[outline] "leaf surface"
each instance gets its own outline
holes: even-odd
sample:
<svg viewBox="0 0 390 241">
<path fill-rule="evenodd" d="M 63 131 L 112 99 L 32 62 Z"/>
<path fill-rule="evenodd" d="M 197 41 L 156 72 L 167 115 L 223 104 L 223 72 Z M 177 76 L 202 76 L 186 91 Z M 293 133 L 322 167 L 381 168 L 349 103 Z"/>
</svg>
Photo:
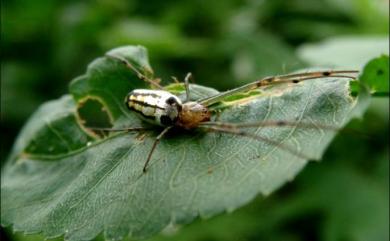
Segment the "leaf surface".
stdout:
<svg viewBox="0 0 390 241">
<path fill-rule="evenodd" d="M 86 146 L 88 142 L 95 139 L 83 131 L 77 120 L 75 103 L 72 97 L 68 95 L 66 95 L 57 100 L 47 102 L 40 107 L 29 120 L 27 125 L 22 130 L 18 137 L 13 149 L 10 159 L 14 159 L 18 156 L 35 156 L 35 158 L 48 159 L 55 159 L 60 158 L 61 155 L 68 154 Z"/>
<path fill-rule="evenodd" d="M 198 216 L 209 217 L 225 211 L 231 211 L 247 203 L 259 194 L 267 195 L 288 181 L 292 180 L 310 159 L 320 159 L 324 151 L 336 133 L 322 129 L 320 125 L 341 127 L 357 114 L 354 110 L 358 109 L 361 115 L 365 108 L 359 108 L 361 101 L 350 96 L 348 81 L 332 78 L 304 82 L 294 85 L 283 85 L 226 99 L 214 108 L 219 111 L 213 114 L 213 120 L 240 123 L 270 120 L 294 121 L 298 125 L 288 127 L 265 127 L 247 128 L 248 132 L 272 141 L 262 142 L 245 137 L 206 131 L 199 129 L 191 131 L 177 130 L 170 133 L 160 142 L 154 154 L 147 173 L 142 175 L 142 168 L 155 138 L 161 130 L 158 126 L 139 133 L 114 133 L 102 139 L 96 139 L 82 127 L 76 110 L 86 98 L 96 98 L 103 104 L 110 116 L 114 126 L 144 126 L 142 122 L 124 107 L 123 100 L 126 94 L 134 88 L 145 88 L 145 83 L 136 79 L 135 75 L 115 61 L 101 58 L 90 64 L 87 74 L 72 81 L 70 89 L 75 101 L 67 96 L 43 106 L 26 125 L 29 132 L 20 136 L 25 144 L 16 149 L 2 173 L 1 218 L 3 225 L 13 225 L 14 230 L 29 233 L 42 232 L 45 237 L 54 237 L 65 235 L 66 240 L 89 240 L 103 232 L 107 240 L 119 240 L 129 235 L 135 238 L 148 237 L 160 231 L 168 225 L 188 223 Z M 50 127 L 34 124 L 48 117 L 50 123 L 57 123 L 59 132 L 71 136 L 66 141 L 75 141 L 80 136 L 86 136 L 84 141 L 78 141 L 74 151 L 63 151 L 58 144 L 54 150 L 62 155 L 52 155 L 46 150 L 44 156 L 29 152 L 29 136 L 42 146 L 52 141 L 51 137 L 45 134 Z M 138 67 L 151 73 L 145 50 L 140 47 L 128 47 L 114 50 Z M 193 95 L 192 100 L 215 94 L 216 90 L 192 84 Z M 184 90 L 181 84 L 173 84 L 165 88 L 182 97 Z M 301 128 L 299 123 L 318 124 L 318 128 Z M 69 132 L 65 129 L 71 123 L 79 123 L 79 127 Z"/>
</svg>

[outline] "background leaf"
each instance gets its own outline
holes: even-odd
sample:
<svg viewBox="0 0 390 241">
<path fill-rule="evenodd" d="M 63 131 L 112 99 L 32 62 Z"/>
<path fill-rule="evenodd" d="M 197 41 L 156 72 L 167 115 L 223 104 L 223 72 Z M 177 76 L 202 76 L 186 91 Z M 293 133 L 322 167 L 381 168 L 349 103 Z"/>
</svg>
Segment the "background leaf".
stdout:
<svg viewBox="0 0 390 241">
<path fill-rule="evenodd" d="M 387 55 L 383 55 L 372 60 L 365 66 L 364 71 L 360 79 L 370 87 L 371 92 L 375 95 L 382 95 L 389 96 L 389 56 Z"/>
<path fill-rule="evenodd" d="M 355 69 L 361 69 L 366 65 L 367 61 L 380 55 L 389 53 L 389 35 L 369 36 L 361 37 L 351 35 L 353 36 L 339 36 L 323 40 L 321 43 L 308 43 L 301 46 L 297 49 L 298 55 L 304 60 L 314 66 L 331 67 Z"/>
</svg>

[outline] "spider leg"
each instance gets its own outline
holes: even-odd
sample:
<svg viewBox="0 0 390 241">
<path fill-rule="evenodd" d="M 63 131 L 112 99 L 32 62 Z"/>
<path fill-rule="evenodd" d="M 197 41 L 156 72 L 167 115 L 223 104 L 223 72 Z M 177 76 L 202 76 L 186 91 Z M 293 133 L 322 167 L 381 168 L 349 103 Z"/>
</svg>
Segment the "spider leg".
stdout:
<svg viewBox="0 0 390 241">
<path fill-rule="evenodd" d="M 250 123 L 240 123 L 218 122 L 203 122 L 198 125 L 207 127 L 209 126 L 221 128 L 229 128 L 236 129 L 240 128 L 261 127 L 296 127 L 314 129 L 322 129 L 334 131 L 338 131 L 341 129 L 336 127 L 327 125 L 302 122 L 286 121 L 280 120 L 279 122 L 278 120 L 274 121 L 270 120 L 271 121 L 248 122 Z"/>
<path fill-rule="evenodd" d="M 115 128 L 110 128 L 92 127 L 88 127 L 87 125 L 86 129 L 93 131 L 99 131 L 100 135 L 101 133 L 103 137 L 106 134 L 103 132 L 107 131 L 110 132 L 114 132 L 127 131 L 125 132 L 136 131 L 146 130 L 149 128 L 139 127 L 133 127 Z"/>
<path fill-rule="evenodd" d="M 150 151 L 146 161 L 143 168 L 143 173 L 146 173 L 148 165 L 151 159 L 153 153 L 156 148 L 157 145 L 165 134 L 174 126 L 168 126 L 157 136 L 154 142 L 151 150 Z"/>
<path fill-rule="evenodd" d="M 283 79 L 287 79 L 295 77 L 311 77 L 315 76 L 320 77 L 334 77 L 334 75 L 341 74 L 354 74 L 354 75 L 359 73 L 359 71 L 355 70 L 336 70 L 330 71 L 332 70 L 328 71 L 320 71 L 304 72 L 292 74 L 288 74 L 271 77 L 264 78 L 264 79 L 273 78 L 278 77 L 276 78 Z M 354 78 L 356 77 L 349 76 L 349 77 Z"/>
<path fill-rule="evenodd" d="M 132 64 L 126 59 L 120 56 L 115 55 L 111 54 L 106 54 L 106 57 L 119 61 L 122 63 L 128 68 L 135 72 L 138 78 L 150 84 L 159 89 L 163 89 L 163 87 L 155 80 L 153 80 L 149 78 L 143 74 Z"/>
<path fill-rule="evenodd" d="M 116 128 L 108 128 L 92 127 L 86 127 L 86 128 L 91 130 L 106 131 L 135 131 L 146 130 L 149 128 L 141 127 L 132 127 Z"/>
<path fill-rule="evenodd" d="M 354 75 L 358 73 L 358 71 L 350 70 L 340 70 L 338 71 L 322 71 L 302 73 L 293 74 L 276 76 L 268 77 L 261 79 L 255 81 L 234 89 L 223 92 L 217 95 L 198 100 L 200 104 L 205 106 L 209 106 L 224 99 L 225 97 L 230 96 L 234 94 L 244 92 L 263 87 L 273 85 L 288 83 L 298 83 L 302 81 L 315 79 L 326 78 L 337 78 L 356 79 Z"/>
<path fill-rule="evenodd" d="M 180 82 L 176 76 L 171 76 L 171 77 L 174 82 L 175 83 L 179 84 Z"/>
<path fill-rule="evenodd" d="M 186 93 L 186 98 L 184 102 L 188 102 L 190 99 L 190 94 L 189 81 L 192 77 L 192 73 L 190 72 L 188 73 L 187 74 L 184 79 L 184 85 Z M 180 82 L 177 77 L 173 76 L 171 76 L 171 77 L 175 83 L 180 83 Z"/>
<path fill-rule="evenodd" d="M 237 129 L 220 128 L 216 127 L 206 127 L 200 126 L 203 128 L 210 131 L 220 132 L 225 133 L 237 135 L 250 138 L 261 142 L 264 142 L 282 149 L 294 155 L 303 159 L 312 159 L 314 158 L 310 157 L 298 152 L 290 147 L 279 142 L 257 135 L 250 133 Z"/>
<path fill-rule="evenodd" d="M 192 78 L 192 74 L 190 71 L 188 74 L 187 72 L 186 78 L 185 76 L 184 82 L 186 93 L 186 98 L 185 102 L 188 102 L 190 99 L 190 92 L 189 83 L 189 79 Z"/>
</svg>

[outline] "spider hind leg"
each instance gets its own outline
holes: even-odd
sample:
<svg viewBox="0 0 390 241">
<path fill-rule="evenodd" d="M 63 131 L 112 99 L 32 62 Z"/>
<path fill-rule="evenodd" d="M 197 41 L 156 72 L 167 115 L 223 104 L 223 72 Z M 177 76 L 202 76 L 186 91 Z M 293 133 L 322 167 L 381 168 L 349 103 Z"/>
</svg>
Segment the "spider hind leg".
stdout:
<svg viewBox="0 0 390 241">
<path fill-rule="evenodd" d="M 120 56 L 112 54 L 106 54 L 105 56 L 108 58 L 116 60 L 124 64 L 127 68 L 131 70 L 136 74 L 138 78 L 159 89 L 163 89 L 163 87 L 158 83 L 160 82 L 159 79 L 151 79 L 147 77 L 147 76 L 143 74 L 132 64 L 126 59 Z"/>
</svg>

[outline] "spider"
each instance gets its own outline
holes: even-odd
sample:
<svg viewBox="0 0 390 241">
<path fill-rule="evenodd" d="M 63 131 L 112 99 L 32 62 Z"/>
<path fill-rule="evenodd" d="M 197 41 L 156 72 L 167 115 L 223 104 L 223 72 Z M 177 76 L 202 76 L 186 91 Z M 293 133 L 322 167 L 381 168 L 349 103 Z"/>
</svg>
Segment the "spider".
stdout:
<svg viewBox="0 0 390 241">
<path fill-rule="evenodd" d="M 206 130 L 244 136 L 280 147 L 293 154 L 304 158 L 308 158 L 292 149 L 277 142 L 242 130 L 243 128 L 252 127 L 277 126 L 292 126 L 298 123 L 284 121 L 265 121 L 250 123 L 229 123 L 225 122 L 211 121 L 211 115 L 210 106 L 221 101 L 225 98 L 235 94 L 269 86 L 288 83 L 298 83 L 302 81 L 322 78 L 335 77 L 340 78 L 355 79 L 354 75 L 359 72 L 355 70 L 350 70 L 318 71 L 266 77 L 236 88 L 208 97 L 194 101 L 190 101 L 190 91 L 189 84 L 192 74 L 188 73 L 184 79 L 186 97 L 184 101 L 180 100 L 178 97 L 167 91 L 155 80 L 149 78 L 136 69 L 127 59 L 117 55 L 107 54 L 106 57 L 119 61 L 134 72 L 142 80 L 158 89 L 135 89 L 128 93 L 124 102 L 128 109 L 138 114 L 141 119 L 153 125 L 163 127 L 163 129 L 155 139 L 143 167 L 143 173 L 146 173 L 150 161 L 152 157 L 153 153 L 161 139 L 173 128 L 179 128 L 185 130 L 190 130 L 198 128 L 202 128 Z M 141 127 L 115 128 L 96 128 L 90 127 L 89 129 L 95 130 L 112 131 L 137 131 L 144 130 L 147 128 Z M 300 127 L 319 128 L 319 124 L 315 125 L 299 123 Z M 331 127 L 320 125 L 321 128 L 328 129 L 336 129 Z"/>
</svg>

